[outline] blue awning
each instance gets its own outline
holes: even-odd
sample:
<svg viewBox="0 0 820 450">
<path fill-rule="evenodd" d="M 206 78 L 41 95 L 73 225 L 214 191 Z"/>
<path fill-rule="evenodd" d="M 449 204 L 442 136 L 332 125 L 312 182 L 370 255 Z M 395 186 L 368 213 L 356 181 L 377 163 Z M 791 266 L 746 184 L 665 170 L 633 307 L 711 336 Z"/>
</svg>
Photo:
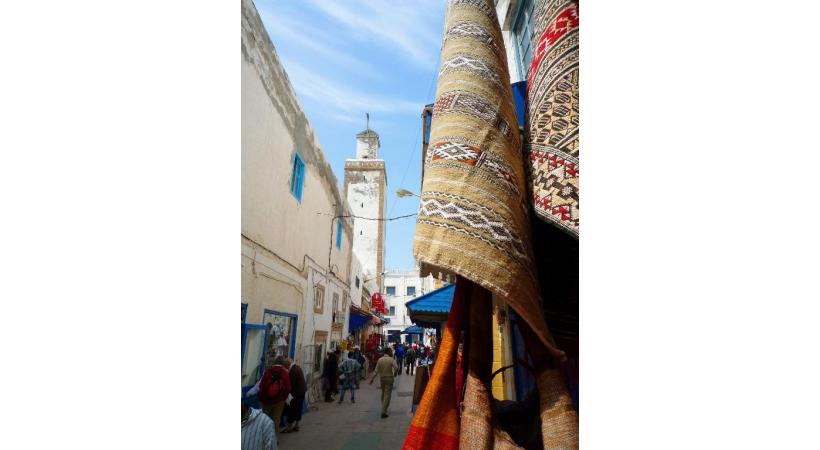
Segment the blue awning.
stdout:
<svg viewBox="0 0 820 450">
<path fill-rule="evenodd" d="M 428 293 L 406 303 L 405 305 L 409 312 L 426 312 L 449 313 L 455 289 L 455 284 L 451 284 Z"/>
<path fill-rule="evenodd" d="M 410 326 L 403 331 L 403 333 L 410 334 L 418 334 L 420 335 L 424 333 L 424 329 L 418 326 Z"/>
<path fill-rule="evenodd" d="M 370 322 L 372 315 L 357 308 L 351 304 L 349 318 L 349 332 L 353 332 L 364 327 Z"/>
</svg>

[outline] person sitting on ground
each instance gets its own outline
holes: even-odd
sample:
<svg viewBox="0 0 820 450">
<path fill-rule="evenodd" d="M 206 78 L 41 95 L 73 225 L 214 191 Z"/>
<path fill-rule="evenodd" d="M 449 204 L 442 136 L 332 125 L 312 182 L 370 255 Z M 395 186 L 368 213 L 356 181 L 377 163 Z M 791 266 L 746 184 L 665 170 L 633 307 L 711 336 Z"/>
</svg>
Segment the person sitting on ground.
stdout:
<svg viewBox="0 0 820 450">
<path fill-rule="evenodd" d="M 277 450 L 278 447 L 272 420 L 259 409 L 250 408 L 247 404 L 244 397 L 241 404 L 242 413 L 241 438 L 241 450 Z"/>
<path fill-rule="evenodd" d="M 348 352 L 348 359 L 345 359 L 339 367 L 341 373 L 340 377 L 342 382 L 341 394 L 338 402 L 340 405 L 343 401 L 346 390 L 350 389 L 351 395 L 351 403 L 355 403 L 355 388 L 356 384 L 355 379 L 361 367 L 359 363 L 353 357 L 353 352 Z"/>
</svg>

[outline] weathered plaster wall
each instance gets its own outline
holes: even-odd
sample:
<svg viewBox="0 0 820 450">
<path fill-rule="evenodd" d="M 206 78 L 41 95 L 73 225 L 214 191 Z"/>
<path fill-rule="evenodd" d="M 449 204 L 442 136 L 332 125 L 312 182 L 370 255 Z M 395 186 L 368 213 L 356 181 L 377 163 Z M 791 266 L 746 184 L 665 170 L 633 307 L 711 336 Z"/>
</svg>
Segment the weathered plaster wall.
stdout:
<svg viewBox="0 0 820 450">
<path fill-rule="evenodd" d="M 269 249 L 293 265 L 303 268 L 305 255 L 326 267 L 329 255 L 338 277 L 348 280 L 351 250 L 352 222 L 349 218 L 342 219 L 344 239 L 341 252 L 335 248 L 335 223 L 331 225 L 334 216 L 347 213 L 337 180 L 325 158 L 320 146 L 293 92 L 288 79 L 254 9 L 250 12 L 243 6 L 250 0 L 243 0 L 242 59 L 242 234 Z M 305 177 L 301 203 L 290 193 L 292 162 L 296 151 L 305 162 Z"/>
<path fill-rule="evenodd" d="M 241 245 L 242 249 L 242 267 L 241 290 L 242 302 L 248 304 L 246 323 L 262 324 L 265 309 L 299 315 L 297 322 L 297 344 L 304 325 L 301 313 L 302 303 L 307 291 L 307 281 L 302 274 L 294 268 L 289 266 L 275 256 L 257 244 L 243 237 Z"/>
<path fill-rule="evenodd" d="M 353 223 L 350 218 L 342 218 L 343 234 L 341 250 L 336 247 L 336 215 L 350 215 L 337 181 L 307 120 L 254 6 L 250 0 L 242 0 L 242 56 L 241 69 L 242 91 L 241 158 L 242 182 L 242 302 L 248 304 L 248 323 L 261 323 L 264 309 L 298 314 L 297 326 L 296 359 L 302 363 L 305 345 L 313 345 L 316 331 L 326 331 L 328 344 L 331 330 L 332 296 L 336 292 L 342 300 L 350 291 L 350 269 L 352 253 Z M 292 164 L 296 151 L 306 164 L 301 203 L 290 192 Z M 314 287 L 318 282 L 325 286 L 324 307 L 320 313 L 313 313 Z"/>
</svg>

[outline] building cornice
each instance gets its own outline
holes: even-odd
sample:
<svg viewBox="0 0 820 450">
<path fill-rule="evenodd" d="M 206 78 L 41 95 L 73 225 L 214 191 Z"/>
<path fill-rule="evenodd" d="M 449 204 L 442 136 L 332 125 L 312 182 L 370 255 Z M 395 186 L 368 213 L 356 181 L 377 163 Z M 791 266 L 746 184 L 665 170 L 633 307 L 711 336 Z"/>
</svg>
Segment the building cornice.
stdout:
<svg viewBox="0 0 820 450">
<path fill-rule="evenodd" d="M 243 59 L 255 67 L 261 82 L 271 102 L 288 129 L 305 164 L 313 167 L 334 200 L 337 208 L 335 212 L 340 215 L 349 215 L 349 210 L 339 187 L 338 181 L 305 114 L 289 80 L 287 73 L 282 65 L 274 46 L 264 26 L 252 0 L 242 0 L 242 9 L 241 46 Z M 344 227 L 352 230 L 351 225 L 346 220 Z"/>
</svg>

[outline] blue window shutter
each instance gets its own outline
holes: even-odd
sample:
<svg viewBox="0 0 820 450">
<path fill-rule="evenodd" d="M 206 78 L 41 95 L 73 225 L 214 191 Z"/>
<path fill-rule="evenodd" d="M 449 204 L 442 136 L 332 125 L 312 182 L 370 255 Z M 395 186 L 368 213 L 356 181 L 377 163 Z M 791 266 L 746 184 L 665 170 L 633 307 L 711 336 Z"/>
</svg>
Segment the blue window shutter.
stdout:
<svg viewBox="0 0 820 450">
<path fill-rule="evenodd" d="M 342 227 L 341 218 L 337 223 L 337 234 L 336 243 L 337 249 L 341 250 L 342 229 Z"/>
<path fill-rule="evenodd" d="M 533 19 L 532 14 L 534 7 L 534 0 L 522 0 L 519 5 L 514 17 L 512 30 L 513 38 L 513 47 L 515 51 L 516 65 L 520 79 L 526 79 L 531 59 L 531 36 Z"/>
<path fill-rule="evenodd" d="M 292 169 L 291 182 L 290 191 L 292 195 L 296 196 L 296 189 L 298 181 L 297 178 L 298 178 L 298 174 L 297 167 L 298 161 L 296 157 L 295 156 L 292 165 Z"/>
<path fill-rule="evenodd" d="M 298 153 L 294 153 L 294 157 L 291 180 L 291 194 L 300 202 L 301 202 L 304 179 L 304 164 Z"/>
<path fill-rule="evenodd" d="M 526 113 L 527 89 L 527 80 L 511 84 L 513 93 L 514 103 L 516 112 L 517 120 L 519 127 L 523 127 Z"/>
<path fill-rule="evenodd" d="M 298 198 L 301 203 L 304 181 L 304 164 L 300 157 L 299 159 L 299 164 L 298 169 L 299 175 L 298 194 Z"/>
</svg>

